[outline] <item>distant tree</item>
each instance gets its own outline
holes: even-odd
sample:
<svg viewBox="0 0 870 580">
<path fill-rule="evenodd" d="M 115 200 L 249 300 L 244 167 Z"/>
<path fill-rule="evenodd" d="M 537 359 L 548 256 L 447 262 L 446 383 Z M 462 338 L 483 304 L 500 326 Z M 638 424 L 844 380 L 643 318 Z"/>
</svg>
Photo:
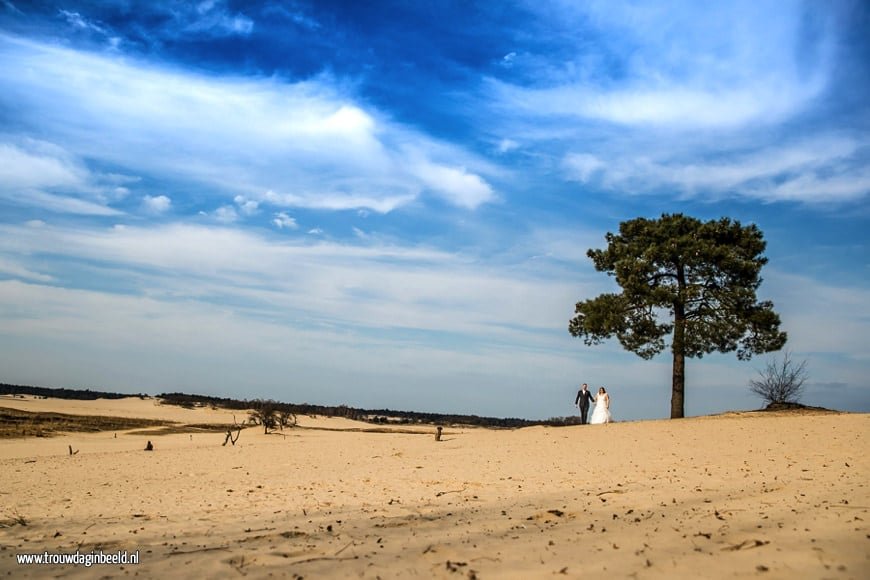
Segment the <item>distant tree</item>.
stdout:
<svg viewBox="0 0 870 580">
<path fill-rule="evenodd" d="M 806 369 L 807 363 L 805 359 L 799 362 L 792 360 L 791 352 L 786 351 L 781 359 L 774 357 L 768 360 L 764 368 L 758 370 L 758 378 L 749 381 L 750 391 L 762 398 L 768 405 L 775 404 L 798 403 L 803 393 L 803 386 L 808 377 L 808 373 Z"/>
<path fill-rule="evenodd" d="M 257 400 L 253 401 L 254 405 L 253 409 L 249 411 L 249 418 L 257 424 L 264 426 L 264 433 L 268 435 L 269 429 L 276 429 L 279 425 L 279 418 L 278 403 L 272 400 Z"/>
<path fill-rule="evenodd" d="M 284 427 L 295 427 L 297 423 L 297 415 L 287 410 L 282 410 L 277 412 L 277 423 L 279 427 L 283 430 Z"/>
<path fill-rule="evenodd" d="M 569 332 L 576 337 L 582 337 L 587 345 L 595 345 L 615 335 L 624 348 L 648 360 L 665 349 L 665 337 L 671 335 L 670 349 L 673 355 L 671 418 L 684 418 L 685 357 L 701 357 L 714 351 L 724 352 L 737 351 L 738 359 L 745 360 L 756 354 L 778 350 L 786 343 L 787 335 L 779 330 L 780 320 L 769 301 L 756 302 L 756 291 L 761 282 L 760 270 L 767 261 L 762 255 L 766 245 L 761 231 L 754 225 L 744 226 L 727 218 L 705 222 L 679 214 L 663 214 L 660 219 L 638 218 L 620 223 L 619 234 L 606 233 L 607 249 L 590 249 L 587 253 L 598 270 L 614 277 L 623 292 L 605 294 L 577 303 L 574 316 L 569 323 Z"/>
</svg>

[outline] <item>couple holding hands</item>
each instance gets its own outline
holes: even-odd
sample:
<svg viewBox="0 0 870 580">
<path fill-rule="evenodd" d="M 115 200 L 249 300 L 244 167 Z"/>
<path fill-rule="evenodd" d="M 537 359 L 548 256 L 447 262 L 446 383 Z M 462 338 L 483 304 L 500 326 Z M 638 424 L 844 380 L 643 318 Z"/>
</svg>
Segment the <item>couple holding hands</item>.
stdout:
<svg viewBox="0 0 870 580">
<path fill-rule="evenodd" d="M 588 389 L 588 385 L 583 383 L 575 399 L 575 404 L 580 410 L 581 424 L 587 424 L 587 415 L 591 404 L 594 403 L 595 407 L 591 417 L 588 422 L 590 424 L 604 424 L 612 421 L 612 417 L 609 410 L 610 402 L 610 398 L 604 387 L 600 387 L 596 396 L 593 396 Z"/>
</svg>

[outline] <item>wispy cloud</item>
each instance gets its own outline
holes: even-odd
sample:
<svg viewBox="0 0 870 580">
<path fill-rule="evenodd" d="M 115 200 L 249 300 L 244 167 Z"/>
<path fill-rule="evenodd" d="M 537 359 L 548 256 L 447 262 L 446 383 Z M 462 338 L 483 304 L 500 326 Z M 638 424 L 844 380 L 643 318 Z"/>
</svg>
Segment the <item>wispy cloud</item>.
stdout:
<svg viewBox="0 0 870 580">
<path fill-rule="evenodd" d="M 824 11 L 813 12 L 799 3 L 734 2 L 713 6 L 681 1 L 650 4 L 598 2 L 564 3 L 556 11 L 544 6 L 532 8 L 553 30 L 555 38 L 564 38 L 561 48 L 565 60 L 542 67 L 535 59 L 523 83 L 490 79 L 491 90 L 506 108 L 520 110 L 525 115 L 596 120 L 623 125 L 641 125 L 692 128 L 723 128 L 781 121 L 802 110 L 827 87 L 835 47 L 831 36 L 832 16 Z M 586 31 L 591 39 L 569 33 L 572 28 Z"/>
<path fill-rule="evenodd" d="M 732 89 L 697 89 L 674 87 L 603 90 L 582 85 L 560 87 L 545 89 L 531 89 L 507 86 L 493 82 L 495 93 L 505 107 L 522 110 L 525 114 L 568 118 L 572 117 L 629 125 L 664 126 L 674 128 L 728 128 L 744 126 L 750 123 L 774 124 L 797 113 L 825 88 L 824 79 L 817 78 L 796 87 L 768 82 L 764 85 Z"/>
<path fill-rule="evenodd" d="M 184 32 L 205 33 L 216 35 L 240 35 L 245 36 L 250 34 L 254 28 L 254 21 L 242 13 L 232 13 L 227 9 L 225 0 L 203 0 L 197 3 L 179 3 L 173 13 L 180 27 Z"/>
<path fill-rule="evenodd" d="M 27 281 L 44 282 L 50 282 L 55 279 L 51 276 L 33 271 L 19 262 L 8 259 L 0 255 L 0 276 L 8 276 Z"/>
<path fill-rule="evenodd" d="M 106 30 L 100 25 L 86 19 L 85 19 L 80 13 L 61 9 L 58 14 L 63 17 L 71 26 L 84 30 L 93 31 L 102 34 L 106 34 Z"/>
<path fill-rule="evenodd" d="M 0 135 L 0 198 L 17 205 L 43 208 L 49 211 L 85 215 L 119 215 L 120 211 L 109 206 L 110 202 L 125 197 L 128 190 L 118 185 L 116 176 L 98 175 L 90 171 L 75 157 L 65 150 L 50 143 L 29 139 L 19 139 L 6 143 Z"/>
<path fill-rule="evenodd" d="M 5 191 L 50 188 L 61 188 L 71 190 L 80 190 L 87 187 L 88 171 L 67 152 L 60 148 L 49 143 L 27 139 L 18 145 L 0 142 L 0 188 Z"/>
<path fill-rule="evenodd" d="M 697 153 L 688 157 L 680 151 L 661 149 L 658 158 L 638 152 L 630 156 L 621 151 L 614 158 L 587 153 L 571 153 L 565 156 L 563 165 L 567 176 L 582 183 L 630 193 L 658 192 L 668 188 L 689 196 L 701 195 L 714 197 L 733 196 L 759 199 L 763 201 L 841 202 L 859 199 L 870 194 L 870 174 L 865 163 L 870 155 L 870 142 L 864 138 L 839 135 L 820 135 L 790 143 L 769 145 L 765 147 L 707 152 L 707 157 L 716 156 L 713 160 L 699 159 Z"/>
<path fill-rule="evenodd" d="M 832 284 L 805 276 L 771 269 L 766 274 L 766 292 L 778 296 L 777 307 L 783 319 L 784 327 L 789 333 L 789 346 L 797 351 L 867 360 L 868 356 L 863 346 L 870 322 L 870 290 L 862 287 Z M 824 301 L 825 307 L 821 309 L 809 307 L 808 301 Z M 853 377 L 864 382 L 863 377 Z M 830 329 L 823 332 L 819 329 Z"/>
<path fill-rule="evenodd" d="M 503 335 L 506 327 L 520 333 L 562 328 L 577 288 L 566 281 L 516 277 L 516 266 L 482 270 L 477 263 L 437 249 L 388 245 L 367 234 L 365 246 L 327 242 L 307 243 L 297 239 L 275 240 L 223 226 L 196 226 L 177 223 L 147 228 L 133 226 L 96 230 L 45 225 L 41 227 L 0 226 L 0 251 L 11 252 L 10 259 L 24 247 L 29 252 L 101 262 L 120 271 L 155 270 L 164 273 L 150 282 L 173 294 L 189 292 L 186 276 L 202 277 L 198 287 L 219 289 L 221 295 L 233 294 L 274 308 L 307 311 L 310 320 L 338 320 L 371 327 L 394 327 L 458 332 L 471 330 L 489 335 Z"/>
<path fill-rule="evenodd" d="M 430 190 L 459 207 L 473 209 L 493 199 L 492 188 L 483 176 L 465 168 L 487 166 L 474 155 L 395 124 L 372 109 L 365 110 L 326 79 L 290 83 L 275 79 L 211 78 L 102 56 L 0 36 L 0 105 L 17 111 L 20 122 L 74 153 L 139 172 L 147 172 L 210 187 L 229 199 L 240 195 L 255 202 L 326 209 L 354 209 L 363 207 L 380 212 L 389 212 L 416 199 L 425 190 Z M 163 155 L 161 143 L 173 142 L 173 155 Z M 110 142 L 96 135 L 112 135 Z"/>
</svg>

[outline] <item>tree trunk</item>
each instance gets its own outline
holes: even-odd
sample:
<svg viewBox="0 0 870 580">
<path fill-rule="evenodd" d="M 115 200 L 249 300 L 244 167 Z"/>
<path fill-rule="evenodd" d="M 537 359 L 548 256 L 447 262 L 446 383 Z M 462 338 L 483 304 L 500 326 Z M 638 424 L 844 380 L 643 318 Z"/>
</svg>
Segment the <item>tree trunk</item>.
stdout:
<svg viewBox="0 0 870 580">
<path fill-rule="evenodd" d="M 673 355 L 673 368 L 672 389 L 671 412 L 671 418 L 684 418 L 684 399 L 685 377 L 685 366 L 684 353 L 674 350 Z"/>
<path fill-rule="evenodd" d="M 672 348 L 673 357 L 672 382 L 671 418 L 684 418 L 684 413 L 685 367 L 685 347 L 684 343 L 685 329 L 685 314 L 683 304 L 674 304 L 674 330 Z"/>
</svg>

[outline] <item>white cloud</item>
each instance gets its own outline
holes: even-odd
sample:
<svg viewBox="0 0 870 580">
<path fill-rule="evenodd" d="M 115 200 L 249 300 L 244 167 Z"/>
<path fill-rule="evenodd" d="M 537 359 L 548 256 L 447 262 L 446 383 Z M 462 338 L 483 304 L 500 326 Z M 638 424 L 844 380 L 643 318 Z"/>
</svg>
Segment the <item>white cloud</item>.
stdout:
<svg viewBox="0 0 870 580">
<path fill-rule="evenodd" d="M 167 212 L 171 206 L 171 199 L 164 195 L 155 196 L 145 195 L 143 198 L 143 206 L 148 213 L 159 214 Z"/>
<path fill-rule="evenodd" d="M 464 168 L 451 167 L 425 162 L 421 162 L 411 170 L 433 192 L 453 205 L 469 209 L 474 209 L 485 203 L 494 201 L 495 195 L 490 185 L 478 175 L 469 172 Z"/>
<path fill-rule="evenodd" d="M 361 211 L 371 210 L 383 214 L 388 213 L 411 202 L 416 198 L 416 194 L 411 194 L 382 197 L 374 194 L 370 196 L 364 195 L 349 194 L 338 192 L 326 192 L 302 194 L 283 194 L 268 190 L 262 197 L 262 202 L 278 206 L 328 210 L 350 210 L 357 209 Z"/>
<path fill-rule="evenodd" d="M 309 230 L 306 232 L 310 235 L 321 235 L 325 232 L 320 228 L 313 228 Z"/>
<path fill-rule="evenodd" d="M 692 158 L 684 158 L 681 153 L 662 146 L 658 153 L 660 159 L 652 158 L 639 152 L 635 154 L 622 150 L 612 157 L 606 157 L 606 152 L 596 155 L 585 153 L 569 153 L 562 162 L 568 178 L 583 183 L 596 183 L 606 188 L 631 193 L 640 193 L 665 189 L 677 190 L 685 195 L 739 196 L 769 201 L 785 200 L 809 202 L 851 201 L 870 194 L 870 173 L 860 160 L 870 149 L 870 141 L 836 135 L 820 135 L 790 143 L 778 143 L 766 147 L 717 152 L 718 160 L 697 161 L 699 151 L 695 151 Z"/>
<path fill-rule="evenodd" d="M 123 214 L 123 212 L 101 204 L 73 197 L 63 196 L 36 190 L 21 191 L 21 197 L 10 197 L 8 201 L 21 205 L 35 206 L 48 211 L 81 215 L 110 216 Z"/>
<path fill-rule="evenodd" d="M 20 262 L 4 258 L 3 256 L 0 256 L 0 275 L 10 276 L 21 279 L 39 282 L 50 282 L 54 280 L 52 276 L 35 272 L 24 266 Z"/>
<path fill-rule="evenodd" d="M 28 139 L 21 146 L 9 143 L 0 143 L 0 191 L 17 191 L 29 189 L 62 188 L 69 190 L 79 190 L 85 186 L 88 176 L 87 170 L 64 150 L 52 144 Z"/>
<path fill-rule="evenodd" d="M 229 224 L 238 220 L 238 214 L 233 206 L 222 206 L 216 209 L 213 214 L 215 220 L 224 224 Z"/>
<path fill-rule="evenodd" d="M 588 182 L 594 174 L 605 168 L 605 163 L 600 159 L 593 155 L 587 154 L 569 153 L 564 160 L 564 164 L 570 177 L 584 183 Z"/>
<path fill-rule="evenodd" d="M 249 216 L 256 214 L 258 211 L 259 206 L 259 202 L 254 200 L 248 199 L 244 196 L 238 195 L 234 197 L 234 201 L 239 207 L 239 209 L 244 215 Z"/>
<path fill-rule="evenodd" d="M 756 189 L 754 193 L 756 197 L 773 200 L 789 200 L 802 201 L 810 203 L 819 202 L 819 203 L 858 200 L 870 196 L 870 171 L 866 168 L 861 168 L 854 171 L 845 172 L 839 175 L 825 175 L 821 173 L 805 173 L 784 181 Z"/>
<path fill-rule="evenodd" d="M 123 167 L 126 172 L 159 176 L 163 180 L 181 180 L 207 188 L 223 199 L 243 196 L 247 201 L 278 206 L 339 210 L 366 208 L 384 214 L 416 200 L 424 187 L 439 193 L 446 201 L 471 209 L 493 198 L 491 189 L 480 170 L 490 171 L 486 163 L 467 151 L 434 140 L 414 130 L 394 123 L 374 109 L 359 105 L 327 76 L 290 84 L 275 78 L 210 77 L 119 58 L 26 41 L 0 34 L 0 106 L 15 108 L 20 126 L 47 136 L 77 157 Z M 424 171 L 424 178 L 407 168 L 419 164 L 441 173 L 435 180 Z M 173 155 L 164 155 L 163 144 L 173 142 Z M 74 166 L 60 164 L 52 171 L 71 170 Z"/>
<path fill-rule="evenodd" d="M 527 71 L 532 80 L 517 84 L 491 79 L 492 93 L 505 109 L 540 118 L 554 117 L 554 123 L 587 120 L 634 127 L 659 126 L 688 129 L 718 129 L 777 123 L 802 111 L 826 91 L 836 59 L 833 25 L 838 8 L 817 10 L 798 3 L 731 2 L 712 5 L 684 2 L 628 3 L 608 2 L 567 3 L 554 10 L 548 5 L 532 7 L 554 38 L 577 38 L 576 44 L 565 42 L 556 53 L 562 58 L 538 63 Z"/>
<path fill-rule="evenodd" d="M 547 89 L 523 89 L 500 86 L 499 91 L 505 100 L 529 113 L 595 119 L 626 125 L 657 125 L 675 128 L 725 128 L 743 126 L 751 122 L 770 124 L 781 121 L 801 110 L 803 106 L 820 94 L 825 85 L 820 81 L 802 86 L 798 90 L 780 86 L 754 86 L 738 89 L 709 90 L 685 88 L 646 89 L 607 91 L 581 86 L 570 86 Z M 783 94 L 796 91 L 800 94 L 790 95 L 791 99 L 783 98 Z"/>
<path fill-rule="evenodd" d="M 286 212 L 278 212 L 274 214 L 272 222 L 275 226 L 281 229 L 287 228 L 288 229 L 297 229 L 298 225 L 295 219 L 287 214 Z"/>
<path fill-rule="evenodd" d="M 0 197 L 17 205 L 41 207 L 49 211 L 85 215 L 117 215 L 122 213 L 108 206 L 109 202 L 123 198 L 126 192 L 118 190 L 114 184 L 116 176 L 94 174 L 71 153 L 52 143 L 31 139 L 21 139 L 14 143 L 0 141 Z"/>
<path fill-rule="evenodd" d="M 69 256 L 101 262 L 121 272 L 145 266 L 163 272 L 149 283 L 153 292 L 160 288 L 172 295 L 234 295 L 264 307 L 307 313 L 303 316 L 315 320 L 343 320 L 348 323 L 377 327 L 385 326 L 503 334 L 505 323 L 521 336 L 526 332 L 520 328 L 545 329 L 565 326 L 577 287 L 568 280 L 518 280 L 516 270 L 488 271 L 450 254 L 424 248 L 385 245 L 356 228 L 367 240 L 363 246 L 311 241 L 306 237 L 280 243 L 222 226 L 197 226 L 170 224 L 162 227 L 88 230 L 47 226 L 37 229 L 18 226 L 0 226 L 0 255 L 24 251 L 59 257 Z M 190 275 L 200 280 L 191 283 Z"/>
</svg>

